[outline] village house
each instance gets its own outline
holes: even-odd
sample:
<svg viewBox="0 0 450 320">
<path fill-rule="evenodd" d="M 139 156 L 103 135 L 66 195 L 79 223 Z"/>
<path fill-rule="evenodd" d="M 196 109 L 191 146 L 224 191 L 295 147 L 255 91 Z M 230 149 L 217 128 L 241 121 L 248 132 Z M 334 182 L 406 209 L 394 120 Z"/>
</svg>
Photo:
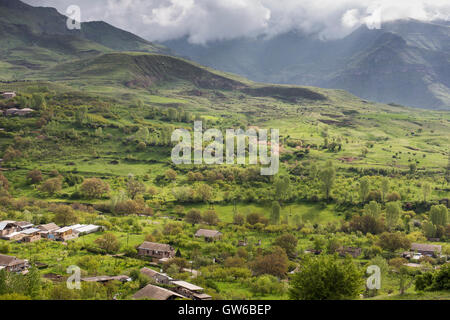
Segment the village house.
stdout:
<svg viewBox="0 0 450 320">
<path fill-rule="evenodd" d="M 433 257 L 439 256 L 440 255 L 442 250 L 442 246 L 440 245 L 422 244 L 416 243 L 412 243 L 411 248 L 411 252 L 416 252 L 422 255 Z"/>
<path fill-rule="evenodd" d="M 338 252 L 340 256 L 344 257 L 348 254 L 352 256 L 354 258 L 356 258 L 361 255 L 363 249 L 355 247 L 343 246 L 344 247 L 340 247 L 337 251 Z"/>
<path fill-rule="evenodd" d="M 11 99 L 15 97 L 16 97 L 16 92 L 12 91 L 8 92 L 2 92 L 1 94 L 4 99 Z"/>
<path fill-rule="evenodd" d="M 14 108 L 10 108 L 5 111 L 2 113 L 6 116 L 26 116 L 34 112 L 34 110 L 29 108 L 20 109 Z"/>
<path fill-rule="evenodd" d="M 205 240 L 210 241 L 218 240 L 222 237 L 222 233 L 216 230 L 200 229 L 195 233 L 195 237 L 203 237 Z"/>
<path fill-rule="evenodd" d="M 76 236 L 73 232 L 73 229 L 70 227 L 64 227 L 57 230 L 53 231 L 54 236 L 56 241 L 66 241 L 71 239 L 76 238 Z"/>
<path fill-rule="evenodd" d="M 11 116 L 16 115 L 19 110 L 20 109 L 14 108 L 10 108 L 8 109 L 4 112 L 5 117 L 6 116 Z"/>
<path fill-rule="evenodd" d="M 17 231 L 10 234 L 4 236 L 3 238 L 4 240 L 13 241 L 20 241 L 26 236 L 21 231 Z"/>
<path fill-rule="evenodd" d="M 145 267 L 144 267 L 139 271 L 143 274 L 152 279 L 157 283 L 162 284 L 169 284 L 173 279 L 166 274 L 158 272 L 149 268 Z"/>
<path fill-rule="evenodd" d="M 150 284 L 149 284 L 134 294 L 133 297 L 135 299 L 141 299 L 162 300 L 169 300 L 182 299 L 186 298 L 181 295 L 167 289 L 163 288 Z"/>
<path fill-rule="evenodd" d="M 0 269 L 4 269 L 9 272 L 21 272 L 26 270 L 28 266 L 28 264 L 26 260 L 19 259 L 13 256 L 11 256 L 0 254 Z"/>
<path fill-rule="evenodd" d="M 81 281 L 88 282 L 106 283 L 108 282 L 115 281 L 119 281 L 123 283 L 131 281 L 131 278 L 128 276 L 124 275 L 120 275 L 118 276 L 102 276 L 90 277 L 82 278 Z"/>
<path fill-rule="evenodd" d="M 175 286 L 175 290 L 174 291 L 188 298 L 190 298 L 194 300 L 212 300 L 212 297 L 208 295 L 203 292 L 204 290 L 203 288 L 187 282 L 185 281 L 172 281 L 171 284 Z"/>
<path fill-rule="evenodd" d="M 55 237 L 53 233 L 55 231 L 59 229 L 60 229 L 60 227 L 54 223 L 49 223 L 47 224 L 41 225 L 37 227 L 40 231 L 40 234 L 42 238 L 49 239 L 54 239 Z"/>
<path fill-rule="evenodd" d="M 78 234 L 78 236 L 86 235 L 89 234 L 97 232 L 102 230 L 102 227 L 100 226 L 94 225 L 90 224 L 92 225 L 79 225 L 71 226 L 73 233 Z"/>
<path fill-rule="evenodd" d="M 3 238 L 8 235 L 12 234 L 18 231 L 18 227 L 15 225 L 15 221 L 4 221 L 0 222 L 0 237 Z"/>
<path fill-rule="evenodd" d="M 23 109 L 19 109 L 16 113 L 15 115 L 22 116 L 26 116 L 34 112 L 34 110 L 30 108 L 25 108 Z"/>
<path fill-rule="evenodd" d="M 175 251 L 173 247 L 167 244 L 163 244 L 150 242 L 145 241 L 137 248 L 139 256 L 143 256 L 148 257 L 159 259 L 166 258 L 173 258 L 175 255 Z"/>
<path fill-rule="evenodd" d="M 25 221 L 18 221 L 13 223 L 17 226 L 18 230 L 18 231 L 22 231 L 33 227 L 34 225 L 32 223 Z"/>
<path fill-rule="evenodd" d="M 31 228 L 20 232 L 24 235 L 22 239 L 23 242 L 32 242 L 40 240 L 41 238 L 40 232 L 41 230 L 37 228 Z"/>
</svg>

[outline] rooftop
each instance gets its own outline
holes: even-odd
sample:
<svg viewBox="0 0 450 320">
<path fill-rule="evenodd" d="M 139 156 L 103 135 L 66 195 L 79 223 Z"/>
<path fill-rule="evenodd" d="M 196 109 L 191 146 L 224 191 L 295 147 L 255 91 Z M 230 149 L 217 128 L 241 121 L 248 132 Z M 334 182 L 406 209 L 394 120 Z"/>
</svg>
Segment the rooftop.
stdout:
<svg viewBox="0 0 450 320">
<path fill-rule="evenodd" d="M 201 291 L 205 290 L 203 288 L 187 282 L 185 281 L 181 281 L 182 280 L 178 281 L 172 281 L 171 283 L 175 285 L 186 289 L 192 291 Z"/>
<path fill-rule="evenodd" d="M 135 295 L 134 293 L 133 298 L 138 299 L 146 298 L 156 300 L 167 300 L 171 298 L 186 298 L 174 292 L 167 289 L 156 286 L 150 284 L 139 290 Z"/>
<path fill-rule="evenodd" d="M 145 249 L 159 251 L 172 251 L 173 249 L 170 245 L 166 244 L 165 244 L 150 242 L 145 241 L 137 248 L 141 249 Z"/>
<path fill-rule="evenodd" d="M 195 236 L 200 237 L 200 236 L 207 237 L 215 237 L 221 235 L 222 233 L 216 230 L 200 229 L 196 232 Z"/>
</svg>

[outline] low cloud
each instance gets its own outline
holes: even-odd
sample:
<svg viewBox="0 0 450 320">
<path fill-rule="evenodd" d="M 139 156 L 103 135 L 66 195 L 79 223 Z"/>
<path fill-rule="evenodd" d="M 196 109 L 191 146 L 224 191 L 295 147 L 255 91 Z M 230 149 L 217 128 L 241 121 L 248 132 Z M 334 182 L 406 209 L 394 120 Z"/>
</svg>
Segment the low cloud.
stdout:
<svg viewBox="0 0 450 320">
<path fill-rule="evenodd" d="M 65 13 L 67 7 L 74 4 L 79 5 L 82 11 L 82 21 L 102 20 L 137 34 L 151 41 L 163 41 L 186 37 L 193 43 L 205 43 L 210 41 L 232 39 L 242 37 L 271 36 L 290 31 L 297 30 L 307 33 L 313 33 L 324 39 L 341 38 L 365 23 L 370 28 L 379 28 L 383 22 L 409 18 L 427 21 L 439 19 L 450 20 L 450 2 L 446 0 L 284 0 L 95 0 L 25 0 L 32 5 L 49 6 L 56 7 L 61 13 Z"/>
</svg>

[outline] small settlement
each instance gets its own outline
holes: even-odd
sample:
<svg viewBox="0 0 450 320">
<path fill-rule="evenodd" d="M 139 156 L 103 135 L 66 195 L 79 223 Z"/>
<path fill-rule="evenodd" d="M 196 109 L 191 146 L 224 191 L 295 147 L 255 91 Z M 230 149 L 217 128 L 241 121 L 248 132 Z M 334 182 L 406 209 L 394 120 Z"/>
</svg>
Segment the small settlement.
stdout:
<svg viewBox="0 0 450 320">
<path fill-rule="evenodd" d="M 184 299 L 201 300 L 212 300 L 211 296 L 205 293 L 203 288 L 185 281 L 173 279 L 165 273 L 159 272 L 147 267 L 140 269 L 140 273 L 148 277 L 152 283 L 138 291 L 133 297 L 137 299 L 166 300 L 171 300 L 180 298 Z M 137 247 L 138 256 L 146 259 L 150 259 L 152 265 L 156 265 L 164 263 L 175 257 L 176 251 L 171 245 L 145 241 Z M 210 237 L 220 239 L 221 233 L 213 230 L 205 230 L 210 232 L 206 233 L 206 240 Z M 199 236 L 205 236 L 205 232 L 201 231 Z M 190 270 L 193 275 L 198 274 L 192 270 Z M 199 233 L 198 230 L 195 236 L 197 237 Z M 163 288 L 157 285 L 163 285 Z"/>
<path fill-rule="evenodd" d="M 21 242 L 32 242 L 37 241 L 43 238 L 48 240 L 65 241 L 84 235 L 97 232 L 102 230 L 102 226 L 92 225 L 84 225 L 78 224 L 61 228 L 54 223 L 52 223 L 36 226 L 31 223 L 23 221 L 15 221 L 7 220 L 0 222 L 0 238 L 6 240 Z"/>
</svg>

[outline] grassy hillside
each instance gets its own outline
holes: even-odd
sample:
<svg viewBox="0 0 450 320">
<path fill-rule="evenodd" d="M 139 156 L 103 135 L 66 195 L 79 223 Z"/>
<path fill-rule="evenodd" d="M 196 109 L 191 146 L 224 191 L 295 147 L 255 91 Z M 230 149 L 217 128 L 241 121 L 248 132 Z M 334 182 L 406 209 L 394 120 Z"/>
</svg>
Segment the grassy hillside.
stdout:
<svg viewBox="0 0 450 320">
<path fill-rule="evenodd" d="M 139 37 L 103 22 L 91 22 L 81 23 L 81 30 L 69 30 L 66 26 L 67 17 L 60 14 L 54 8 L 34 7 L 25 4 L 18 0 L 1 1 L 0 2 L 0 60 L 4 61 L 0 68 L 1 80 L 8 80 L 19 79 L 28 73 L 50 67 L 62 62 L 95 56 L 102 53 L 117 51 L 164 52 L 167 50 L 162 46 L 153 44 Z"/>
</svg>

